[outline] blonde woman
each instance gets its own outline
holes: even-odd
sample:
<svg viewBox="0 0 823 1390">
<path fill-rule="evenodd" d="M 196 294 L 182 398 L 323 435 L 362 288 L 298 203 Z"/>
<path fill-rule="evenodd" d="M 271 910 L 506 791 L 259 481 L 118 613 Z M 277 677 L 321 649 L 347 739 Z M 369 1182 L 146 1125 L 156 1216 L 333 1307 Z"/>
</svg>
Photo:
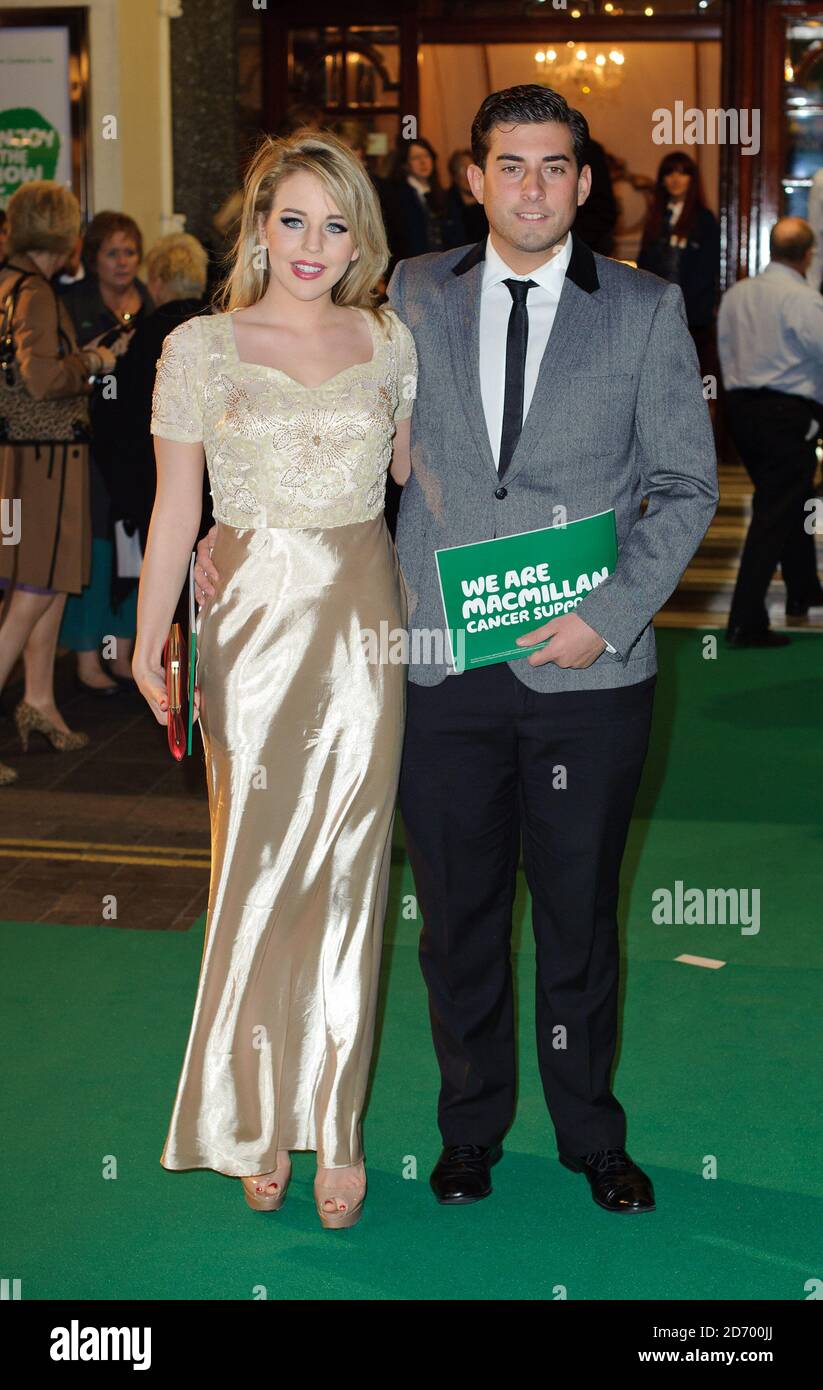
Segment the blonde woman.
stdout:
<svg viewBox="0 0 823 1390">
<path fill-rule="evenodd" d="M 265 140 L 246 175 L 242 217 L 220 313 L 192 318 L 168 334 L 158 369 L 153 412 L 158 488 L 140 586 L 134 676 L 160 724 L 168 718 L 160 655 L 198 530 L 204 449 L 218 527 L 213 556 L 221 581 L 198 619 L 200 711 L 209 785 L 213 858 L 205 944 L 194 1017 L 161 1164 L 170 1169 L 205 1167 L 242 1178 L 249 1206 L 269 1210 L 280 1207 L 290 1178 L 290 1150 L 316 1150 L 315 1201 L 323 1226 L 352 1226 L 361 1214 L 366 1186 L 360 1123 L 372 1048 L 392 829 L 405 711 L 405 666 L 369 662 L 364 633 L 404 627 L 407 609 L 396 553 L 382 515 L 387 469 L 401 484 L 409 475 L 409 423 L 416 378 L 414 340 L 392 311 L 372 307 L 388 254 L 377 198 L 363 166 L 341 141 L 325 132 L 300 131 L 284 140 Z"/>
<path fill-rule="evenodd" d="M 22 390 L 31 402 L 32 440 L 5 440 L 5 418 L 11 407 L 8 394 L 0 393 L 0 503 L 9 519 L 18 516 L 17 538 L 11 532 L 0 546 L 0 592 L 7 591 L 0 637 L 0 691 L 22 652 L 25 672 L 25 693 L 14 713 L 22 748 L 27 751 L 32 732 L 43 736 L 59 753 L 80 750 L 90 742 L 87 734 L 70 730 L 55 702 L 54 667 L 58 634 L 68 594 L 78 594 L 90 578 L 91 522 L 89 503 L 89 445 L 82 438 L 50 440 L 47 403 L 65 400 L 80 423 L 87 422 L 92 374 L 111 373 L 127 345 L 127 335 L 119 335 L 107 348 L 95 338 L 79 349 L 72 320 L 53 287 L 53 278 L 72 254 L 80 231 L 80 205 L 71 190 L 52 180 L 35 180 L 20 186 L 8 203 L 8 258 L 0 268 L 0 306 L 9 305 L 13 354 L 6 343 L 12 380 L 6 389 Z M 0 763 L 0 787 L 17 781 L 17 770 Z"/>
</svg>

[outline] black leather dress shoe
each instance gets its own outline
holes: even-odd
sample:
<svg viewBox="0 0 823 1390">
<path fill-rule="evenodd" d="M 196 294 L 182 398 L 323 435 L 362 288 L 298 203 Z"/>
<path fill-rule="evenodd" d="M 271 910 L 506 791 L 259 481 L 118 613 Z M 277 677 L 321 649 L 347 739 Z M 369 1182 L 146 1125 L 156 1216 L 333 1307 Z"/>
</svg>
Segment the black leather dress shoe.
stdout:
<svg viewBox="0 0 823 1390">
<path fill-rule="evenodd" d="M 109 698 L 120 694 L 120 685 L 106 686 L 93 686 L 88 684 L 79 677 L 75 677 L 75 686 L 77 690 L 86 695 L 92 696 L 96 698 Z"/>
<path fill-rule="evenodd" d="M 573 1171 L 585 1173 L 590 1185 L 595 1203 L 606 1210 L 632 1214 L 655 1210 L 654 1190 L 650 1179 L 630 1158 L 624 1149 L 605 1149 L 577 1158 L 559 1154 L 560 1163 Z"/>
<path fill-rule="evenodd" d="M 502 1145 L 486 1148 L 470 1144 L 461 1144 L 444 1148 L 430 1178 L 430 1184 L 439 1204 L 464 1204 L 478 1201 L 490 1195 L 492 1188 L 489 1169 L 502 1155 Z"/>
<path fill-rule="evenodd" d="M 769 629 L 758 631 L 749 631 L 739 628 L 729 628 L 726 633 L 726 643 L 732 647 L 751 648 L 771 648 L 782 647 L 790 644 L 791 640 L 788 636 Z"/>
<path fill-rule="evenodd" d="M 810 608 L 817 608 L 823 606 L 823 591 L 801 602 L 791 601 L 787 600 L 786 605 L 786 617 L 802 617 L 807 616 Z"/>
</svg>

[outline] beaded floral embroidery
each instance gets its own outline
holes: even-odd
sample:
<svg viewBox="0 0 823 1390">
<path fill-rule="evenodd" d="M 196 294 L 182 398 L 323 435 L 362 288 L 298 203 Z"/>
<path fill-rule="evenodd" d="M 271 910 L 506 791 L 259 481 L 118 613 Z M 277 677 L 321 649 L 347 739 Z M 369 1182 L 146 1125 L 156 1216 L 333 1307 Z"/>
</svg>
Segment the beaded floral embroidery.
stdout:
<svg viewBox="0 0 823 1390">
<path fill-rule="evenodd" d="M 193 439 L 198 435 L 199 425 L 193 406 L 195 402 L 195 383 L 191 373 L 195 364 L 192 321 L 188 320 L 164 339 L 161 355 L 156 364 L 156 373 L 152 399 L 152 428 L 158 435 L 175 440 L 186 434 Z"/>
<path fill-rule="evenodd" d="M 410 330 L 391 312 L 383 332 L 376 330 L 373 357 L 369 362 L 355 365 L 316 388 L 306 388 L 280 371 L 237 360 L 229 314 L 219 314 L 186 321 L 165 338 L 153 396 L 152 430 L 171 439 L 203 439 L 217 520 L 236 527 L 333 526 L 374 518 L 382 509 L 396 419 L 409 416 L 418 368 Z"/>
</svg>

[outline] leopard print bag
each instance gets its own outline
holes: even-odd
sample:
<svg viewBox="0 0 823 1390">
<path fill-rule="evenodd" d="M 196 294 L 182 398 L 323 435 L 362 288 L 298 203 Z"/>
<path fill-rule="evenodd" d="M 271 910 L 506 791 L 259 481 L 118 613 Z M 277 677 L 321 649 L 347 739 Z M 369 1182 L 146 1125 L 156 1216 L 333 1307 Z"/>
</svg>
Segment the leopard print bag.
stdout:
<svg viewBox="0 0 823 1390">
<path fill-rule="evenodd" d="M 90 425 L 87 399 L 83 396 L 37 401 L 28 392 L 15 361 L 15 346 L 13 334 L 13 323 L 18 293 L 23 280 L 34 274 L 24 270 L 4 299 L 2 317 L 0 321 L 0 445 L 37 445 L 57 442 L 86 443 L 90 441 Z M 54 295 L 57 318 L 58 355 L 62 357 L 72 353 L 72 345 L 60 324 L 56 293 L 51 286 Z"/>
</svg>

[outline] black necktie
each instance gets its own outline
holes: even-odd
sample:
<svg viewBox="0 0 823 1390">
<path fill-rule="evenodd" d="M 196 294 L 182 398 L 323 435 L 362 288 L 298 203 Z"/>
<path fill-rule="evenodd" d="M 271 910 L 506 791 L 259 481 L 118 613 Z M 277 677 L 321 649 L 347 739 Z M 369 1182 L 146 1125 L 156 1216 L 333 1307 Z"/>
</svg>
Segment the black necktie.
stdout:
<svg viewBox="0 0 823 1390">
<path fill-rule="evenodd" d="M 506 348 L 505 388 L 501 439 L 499 456 L 498 475 L 502 477 L 507 468 L 521 433 L 523 416 L 525 371 L 528 337 L 528 321 L 527 296 L 529 288 L 536 287 L 536 281 L 507 279 L 501 282 L 507 286 L 513 301 L 508 324 Z"/>
</svg>

